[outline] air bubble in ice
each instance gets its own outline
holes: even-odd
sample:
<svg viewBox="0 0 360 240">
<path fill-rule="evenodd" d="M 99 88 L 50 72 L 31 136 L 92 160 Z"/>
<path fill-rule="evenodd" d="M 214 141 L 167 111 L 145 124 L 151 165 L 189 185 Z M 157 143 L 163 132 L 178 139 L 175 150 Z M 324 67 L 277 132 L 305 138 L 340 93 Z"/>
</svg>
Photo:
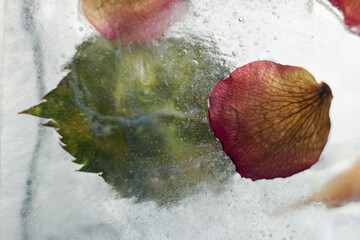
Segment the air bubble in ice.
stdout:
<svg viewBox="0 0 360 240">
<path fill-rule="evenodd" d="M 191 67 L 197 67 L 198 66 L 198 62 L 196 60 L 192 60 L 191 63 Z"/>
</svg>

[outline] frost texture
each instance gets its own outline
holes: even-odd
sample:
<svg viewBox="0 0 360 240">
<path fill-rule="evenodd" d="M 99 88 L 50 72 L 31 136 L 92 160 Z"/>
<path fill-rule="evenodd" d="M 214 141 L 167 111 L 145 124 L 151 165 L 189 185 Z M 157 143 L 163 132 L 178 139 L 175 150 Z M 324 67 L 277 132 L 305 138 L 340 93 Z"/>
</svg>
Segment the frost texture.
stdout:
<svg viewBox="0 0 360 240">
<path fill-rule="evenodd" d="M 56 87 L 65 74 L 61 67 L 71 59 L 75 52 L 75 46 L 91 35 L 98 34 L 78 10 L 78 1 L 70 0 L 55 1 L 43 0 L 19 1 L 5 1 L 3 86 L 1 111 L 0 202 L 0 239 L 26 239 L 22 233 L 28 233 L 28 239 L 50 240 L 73 239 L 85 240 L 114 239 L 282 239 L 322 239 L 327 240 L 358 239 L 360 235 L 360 204 L 355 202 L 336 209 L 326 209 L 316 204 L 286 212 L 283 207 L 312 193 L 353 163 L 360 155 L 360 96 L 357 90 L 360 86 L 360 39 L 342 26 L 332 12 L 318 1 L 258 0 L 216 0 L 212 1 L 192 0 L 189 13 L 166 31 L 166 37 L 179 36 L 187 38 L 189 33 L 213 41 L 219 48 L 218 56 L 227 60 L 226 65 L 230 70 L 223 79 L 238 66 L 260 59 L 267 59 L 296 66 L 302 66 L 311 72 L 319 82 L 326 81 L 332 89 L 334 96 L 330 112 L 332 127 L 328 142 L 320 159 L 312 168 L 288 178 L 282 179 L 252 181 L 234 174 L 230 183 L 222 186 L 228 188 L 220 194 L 213 194 L 204 187 L 199 194 L 191 195 L 168 208 L 159 208 L 151 201 L 134 204 L 132 199 L 116 198 L 109 184 L 96 174 L 77 172 L 80 166 L 69 161 L 74 158 L 61 148 L 56 131 L 38 125 L 48 120 L 17 113 L 40 102 L 36 63 L 43 61 L 44 93 L 48 92 Z M 31 18 L 36 26 L 31 36 L 23 27 L 25 1 L 34 7 Z M 39 127 L 45 134 L 40 136 L 41 142 L 35 165 L 32 164 L 34 148 L 38 142 Z M 27 180 L 32 168 L 36 168 L 34 178 L 30 178 L 33 184 L 33 191 L 29 190 Z M 23 208 L 23 203 L 28 202 L 27 193 L 33 198 L 29 208 Z M 26 210 L 27 221 L 21 220 L 20 209 Z M 37 48 L 33 49 L 31 39 L 38 39 Z M 282 214 L 273 216 L 274 209 L 280 209 Z M 33 57 L 43 52 L 43 58 Z M 312 2 L 312 8 L 308 7 L 307 2 Z"/>
</svg>

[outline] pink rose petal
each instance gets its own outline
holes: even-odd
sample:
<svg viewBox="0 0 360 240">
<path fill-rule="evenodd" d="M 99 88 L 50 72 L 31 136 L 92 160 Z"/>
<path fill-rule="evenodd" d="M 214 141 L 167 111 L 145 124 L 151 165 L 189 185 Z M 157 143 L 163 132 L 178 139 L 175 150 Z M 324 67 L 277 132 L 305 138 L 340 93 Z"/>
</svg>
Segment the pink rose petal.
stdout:
<svg viewBox="0 0 360 240">
<path fill-rule="evenodd" d="M 171 24 L 180 19 L 187 9 L 187 0 L 134 0 L 130 1 L 124 0 L 82 0 L 82 7 L 85 15 L 93 26 L 104 36 L 110 40 L 117 38 L 120 38 L 124 47 L 131 42 L 148 41 L 152 40 L 153 38 L 161 35 Z"/>
</svg>

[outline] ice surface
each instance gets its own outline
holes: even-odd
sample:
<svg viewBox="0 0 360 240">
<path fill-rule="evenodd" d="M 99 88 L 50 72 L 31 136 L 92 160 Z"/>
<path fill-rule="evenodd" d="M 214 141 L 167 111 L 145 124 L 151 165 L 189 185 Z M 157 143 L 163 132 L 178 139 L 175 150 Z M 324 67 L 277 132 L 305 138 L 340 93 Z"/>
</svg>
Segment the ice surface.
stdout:
<svg viewBox="0 0 360 240">
<path fill-rule="evenodd" d="M 360 235 L 360 203 L 351 203 L 336 209 L 313 205 L 295 209 L 288 206 L 307 195 L 350 165 L 360 156 L 360 96 L 357 91 L 360 86 L 360 37 L 352 33 L 346 28 L 338 11 L 325 1 L 245 0 L 192 0 L 189 13 L 183 19 L 168 30 L 165 37 L 196 35 L 214 42 L 220 50 L 225 65 L 231 70 L 255 60 L 265 59 L 306 68 L 319 82 L 324 81 L 331 87 L 334 97 L 331 109 L 332 128 L 328 143 L 319 162 L 310 169 L 289 178 L 253 182 L 236 174 L 219 195 L 204 187 L 198 194 L 182 199 L 178 204 L 161 208 L 151 201 L 136 204 L 134 199 L 119 198 L 109 185 L 96 174 L 77 172 L 78 166 L 71 162 L 72 156 L 62 149 L 59 143 L 59 135 L 51 129 L 38 126 L 46 121 L 27 115 L 16 114 L 41 102 L 40 98 L 55 87 L 65 74 L 63 67 L 75 53 L 75 46 L 96 32 L 79 12 L 76 0 L 8 0 L 5 4 L 3 63 L 2 67 L 1 140 L 0 239 L 214 239 L 358 239 Z"/>
</svg>

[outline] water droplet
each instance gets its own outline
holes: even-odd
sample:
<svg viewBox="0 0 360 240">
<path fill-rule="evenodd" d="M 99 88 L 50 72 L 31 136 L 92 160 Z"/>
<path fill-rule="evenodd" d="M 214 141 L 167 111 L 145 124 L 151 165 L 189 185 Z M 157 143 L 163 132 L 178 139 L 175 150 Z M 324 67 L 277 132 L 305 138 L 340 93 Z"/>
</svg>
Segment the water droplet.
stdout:
<svg viewBox="0 0 360 240">
<path fill-rule="evenodd" d="M 195 12 L 192 14 L 196 17 L 199 17 L 200 15 L 200 13 L 196 12 Z"/>
<path fill-rule="evenodd" d="M 245 23 L 245 21 L 243 17 L 239 17 L 238 20 L 240 22 Z"/>
<path fill-rule="evenodd" d="M 192 60 L 191 63 L 191 67 L 197 67 L 198 66 L 198 62 L 196 60 Z"/>
</svg>

